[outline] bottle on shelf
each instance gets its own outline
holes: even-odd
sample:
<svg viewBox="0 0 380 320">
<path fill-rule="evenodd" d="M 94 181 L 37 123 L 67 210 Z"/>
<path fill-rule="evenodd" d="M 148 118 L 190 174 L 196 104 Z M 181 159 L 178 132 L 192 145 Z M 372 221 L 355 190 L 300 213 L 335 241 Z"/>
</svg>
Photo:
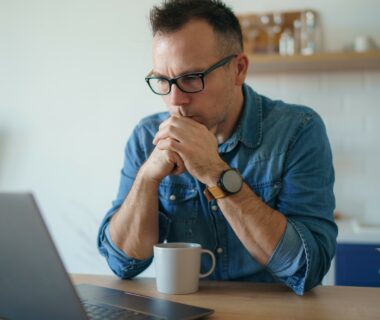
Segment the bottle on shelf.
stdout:
<svg viewBox="0 0 380 320">
<path fill-rule="evenodd" d="M 294 47 L 294 53 L 296 54 L 300 54 L 301 52 L 301 20 L 299 19 L 295 19 L 293 22 L 293 29 Z"/>
<path fill-rule="evenodd" d="M 320 28 L 316 13 L 311 10 L 306 10 L 301 13 L 301 27 L 300 44 L 300 48 L 301 54 L 306 55 L 310 55 L 316 53 L 320 48 Z"/>
<path fill-rule="evenodd" d="M 286 56 L 287 55 L 294 55 L 295 53 L 295 40 L 290 29 L 288 28 L 283 31 L 280 37 L 279 44 L 279 51 L 280 55 Z"/>
</svg>

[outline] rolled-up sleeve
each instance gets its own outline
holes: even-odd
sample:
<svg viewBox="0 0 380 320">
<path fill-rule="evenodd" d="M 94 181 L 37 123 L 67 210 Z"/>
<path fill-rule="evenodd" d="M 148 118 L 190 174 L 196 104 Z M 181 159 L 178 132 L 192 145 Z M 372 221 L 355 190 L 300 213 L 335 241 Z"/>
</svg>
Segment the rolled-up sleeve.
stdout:
<svg viewBox="0 0 380 320">
<path fill-rule="evenodd" d="M 279 278 L 286 279 L 293 276 L 293 282 L 296 278 L 298 280 L 291 284 L 294 287 L 301 283 L 305 275 L 305 267 L 306 261 L 305 248 L 301 238 L 290 221 L 288 221 L 284 234 L 268 262 L 267 266 L 276 277 Z"/>
<path fill-rule="evenodd" d="M 138 260 L 130 257 L 113 243 L 109 233 L 109 222 L 114 214 L 116 213 L 124 201 L 132 187 L 133 183 L 138 171 L 153 149 L 152 141 L 153 139 L 152 132 L 143 127 L 141 121 L 136 127 L 127 143 L 125 150 L 124 163 L 121 174 L 117 198 L 113 201 L 111 209 L 107 212 L 101 224 L 98 232 L 97 243 L 98 249 L 101 255 L 105 257 L 110 268 L 119 277 L 124 279 L 133 277 L 145 270 L 151 263 L 153 258 L 142 260 Z M 167 229 L 170 222 L 166 217 L 160 214 L 159 219 L 160 228 Z"/>
<path fill-rule="evenodd" d="M 135 259 L 130 257 L 116 246 L 113 242 L 109 234 L 109 225 L 104 223 L 104 228 L 100 234 L 103 238 L 99 239 L 98 246 L 99 250 L 103 256 L 107 259 L 107 262 L 112 271 L 118 276 L 123 279 L 131 278 L 135 276 L 145 270 L 151 263 L 153 258 L 142 260 Z"/>
<path fill-rule="evenodd" d="M 333 191 L 334 173 L 331 150 L 324 125 L 320 117 L 313 113 L 304 115 L 297 133 L 289 147 L 282 189 L 278 199 L 278 210 L 286 216 L 288 220 L 285 232 L 268 263 L 267 267 L 278 279 L 293 289 L 295 293 L 301 295 L 306 291 L 321 283 L 324 276 L 330 268 L 331 261 L 335 253 L 336 247 L 337 227 L 334 221 L 333 214 L 335 206 L 335 199 Z"/>
</svg>

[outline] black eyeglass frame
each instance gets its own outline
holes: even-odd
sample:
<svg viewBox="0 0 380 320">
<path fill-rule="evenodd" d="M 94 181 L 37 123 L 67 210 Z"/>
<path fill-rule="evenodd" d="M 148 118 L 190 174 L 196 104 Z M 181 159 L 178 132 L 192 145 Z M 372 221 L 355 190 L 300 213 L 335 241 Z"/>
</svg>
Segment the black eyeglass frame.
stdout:
<svg viewBox="0 0 380 320">
<path fill-rule="evenodd" d="M 203 91 L 205 87 L 204 78 L 213 71 L 218 68 L 225 65 L 230 62 L 233 58 L 239 56 L 236 54 L 232 54 L 220 60 L 211 66 L 207 69 L 201 72 L 193 72 L 181 75 L 170 79 L 165 77 L 159 76 L 149 76 L 145 77 L 145 80 L 154 94 L 161 95 L 166 95 L 170 94 L 173 83 L 184 93 L 195 93 Z M 200 90 L 192 91 L 188 91 L 182 88 L 178 82 L 179 78 L 188 77 L 191 76 L 198 77 L 202 83 L 202 87 Z M 169 85 L 168 92 L 166 93 L 160 93 L 155 91 L 149 81 L 155 79 L 159 79 L 168 81 Z"/>
</svg>

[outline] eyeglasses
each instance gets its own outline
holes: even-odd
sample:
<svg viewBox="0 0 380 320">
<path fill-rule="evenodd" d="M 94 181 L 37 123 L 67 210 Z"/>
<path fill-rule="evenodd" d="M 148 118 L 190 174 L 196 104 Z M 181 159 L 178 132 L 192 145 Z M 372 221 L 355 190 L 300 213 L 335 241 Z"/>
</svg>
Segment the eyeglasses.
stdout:
<svg viewBox="0 0 380 320">
<path fill-rule="evenodd" d="M 155 94 L 162 95 L 167 95 L 171 92 L 171 88 L 174 83 L 182 92 L 188 93 L 195 93 L 204 90 L 204 78 L 210 73 L 216 69 L 229 63 L 231 59 L 238 55 L 234 54 L 226 57 L 214 64 L 203 72 L 190 73 L 183 75 L 170 79 L 163 77 L 149 76 L 145 78 L 146 81 L 151 89 Z"/>
</svg>

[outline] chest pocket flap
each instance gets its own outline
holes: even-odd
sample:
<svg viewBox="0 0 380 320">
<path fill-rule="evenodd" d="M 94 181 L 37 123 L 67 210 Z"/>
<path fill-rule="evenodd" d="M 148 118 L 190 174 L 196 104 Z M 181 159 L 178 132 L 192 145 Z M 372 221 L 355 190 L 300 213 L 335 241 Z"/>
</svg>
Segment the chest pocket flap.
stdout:
<svg viewBox="0 0 380 320">
<path fill-rule="evenodd" d="M 171 226 L 167 238 L 168 241 L 193 241 L 193 227 L 195 226 L 199 208 L 199 199 L 197 189 L 191 186 L 187 186 L 182 184 L 161 184 L 159 188 L 159 200 L 160 212 L 168 217 L 171 222 Z"/>
<path fill-rule="evenodd" d="M 177 220 L 177 219 L 181 220 L 194 219 L 197 214 L 199 203 L 198 198 L 198 194 L 197 189 L 192 186 L 189 186 L 181 184 L 161 184 L 159 188 L 159 202 L 161 207 L 160 209 L 171 218 Z"/>
</svg>

